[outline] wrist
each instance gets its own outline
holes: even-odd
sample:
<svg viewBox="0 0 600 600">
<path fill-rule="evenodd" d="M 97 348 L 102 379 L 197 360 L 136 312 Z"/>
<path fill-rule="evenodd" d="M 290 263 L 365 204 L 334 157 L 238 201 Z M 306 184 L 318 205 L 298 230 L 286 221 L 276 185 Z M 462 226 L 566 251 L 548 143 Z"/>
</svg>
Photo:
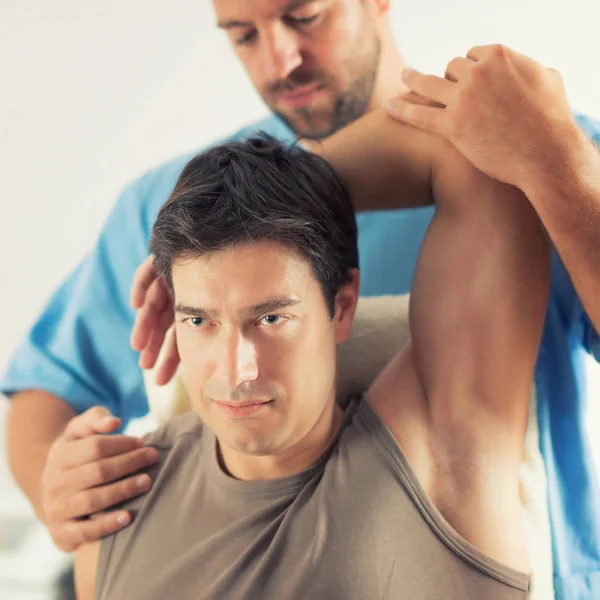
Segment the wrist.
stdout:
<svg viewBox="0 0 600 600">
<path fill-rule="evenodd" d="M 525 194 L 534 205 L 546 197 L 560 195 L 569 196 L 571 190 L 580 188 L 588 175 L 591 157 L 590 153 L 598 154 L 596 150 L 575 121 L 571 120 L 558 126 L 553 127 L 553 135 L 545 147 L 541 147 L 536 157 L 522 171 L 521 180 L 516 184 Z"/>
</svg>

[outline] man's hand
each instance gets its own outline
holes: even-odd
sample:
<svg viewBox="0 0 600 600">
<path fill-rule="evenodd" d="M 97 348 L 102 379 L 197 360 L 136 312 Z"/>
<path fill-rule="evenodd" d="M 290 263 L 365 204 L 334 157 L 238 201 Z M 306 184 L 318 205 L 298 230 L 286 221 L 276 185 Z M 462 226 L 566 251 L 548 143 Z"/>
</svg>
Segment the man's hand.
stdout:
<svg viewBox="0 0 600 600">
<path fill-rule="evenodd" d="M 124 510 L 103 513 L 106 509 L 146 492 L 151 487 L 151 479 L 146 473 L 121 479 L 154 464 L 158 459 L 158 453 L 154 448 L 144 447 L 142 439 L 121 435 L 108 435 L 119 426 L 120 420 L 110 415 L 109 411 L 102 407 L 94 407 L 70 421 L 64 431 L 51 446 L 42 477 L 42 508 L 45 522 L 55 543 L 64 551 L 73 551 L 82 544 L 95 541 L 128 525 L 132 516 Z"/>
<path fill-rule="evenodd" d="M 405 95 L 391 100 L 387 107 L 391 116 L 408 124 L 439 134 L 450 142 L 475 166 L 489 176 L 523 189 L 531 179 L 543 177 L 548 171 L 559 168 L 565 146 L 572 138 L 577 127 L 569 108 L 562 79 L 559 73 L 501 45 L 474 47 L 465 57 L 457 57 L 449 63 L 444 78 L 408 70 L 403 73 L 403 81 L 413 92 L 430 101 L 438 103 L 438 106 L 423 106 Z"/>
<path fill-rule="evenodd" d="M 132 348 L 141 352 L 139 363 L 141 368 L 150 369 L 154 367 L 162 348 L 163 355 L 155 374 L 155 380 L 158 385 L 163 385 L 170 381 L 176 371 L 180 361 L 175 338 L 174 329 L 167 333 L 174 320 L 173 305 L 173 298 L 169 288 L 163 276 L 156 271 L 153 262 L 153 256 L 149 256 L 138 268 L 132 285 L 130 301 L 132 307 L 138 310 L 130 341 Z"/>
</svg>

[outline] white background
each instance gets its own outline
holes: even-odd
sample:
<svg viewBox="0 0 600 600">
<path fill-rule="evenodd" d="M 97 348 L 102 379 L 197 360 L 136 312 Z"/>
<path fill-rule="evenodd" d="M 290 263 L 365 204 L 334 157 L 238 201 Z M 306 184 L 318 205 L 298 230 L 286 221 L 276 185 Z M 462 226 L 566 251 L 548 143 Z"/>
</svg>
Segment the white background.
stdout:
<svg viewBox="0 0 600 600">
<path fill-rule="evenodd" d="M 216 30 L 209 0 L 0 0 L 0 279 L 1 283 L 0 372 L 4 368 L 12 351 L 51 292 L 89 248 L 123 184 L 144 170 L 174 155 L 197 147 L 267 113 L 220 32 Z M 404 59 L 413 67 L 440 73 L 450 59 L 481 43 L 502 42 L 562 71 L 573 108 L 600 118 L 600 82 L 598 78 L 600 3 L 596 0 L 420 0 L 392 0 L 394 29 Z M 10 491 L 3 450 L 0 454 L 0 499 Z M 596 367 L 589 395 L 600 398 L 600 376 Z M 600 402 L 591 402 L 590 425 L 598 421 Z M 7 407 L 0 409 L 0 426 Z"/>
</svg>

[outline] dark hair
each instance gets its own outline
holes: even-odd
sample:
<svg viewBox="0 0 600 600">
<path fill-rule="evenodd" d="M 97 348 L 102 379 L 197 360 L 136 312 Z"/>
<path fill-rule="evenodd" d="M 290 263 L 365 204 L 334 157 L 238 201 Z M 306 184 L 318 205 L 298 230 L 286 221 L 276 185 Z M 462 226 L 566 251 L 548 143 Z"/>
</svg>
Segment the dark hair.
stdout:
<svg viewBox="0 0 600 600">
<path fill-rule="evenodd" d="M 155 257 L 155 264 L 172 287 L 171 267 L 175 260 L 194 258 L 245 243 L 270 240 L 296 250 L 308 260 L 320 284 L 332 317 L 335 298 L 341 287 L 351 281 L 350 268 L 358 268 L 357 230 L 354 210 L 348 195 L 331 167 L 325 160 L 294 145 L 285 145 L 269 135 L 263 134 L 243 142 L 235 142 L 215 147 L 193 158 L 183 170 L 170 197 L 160 210 L 152 232 L 150 250 Z"/>
</svg>

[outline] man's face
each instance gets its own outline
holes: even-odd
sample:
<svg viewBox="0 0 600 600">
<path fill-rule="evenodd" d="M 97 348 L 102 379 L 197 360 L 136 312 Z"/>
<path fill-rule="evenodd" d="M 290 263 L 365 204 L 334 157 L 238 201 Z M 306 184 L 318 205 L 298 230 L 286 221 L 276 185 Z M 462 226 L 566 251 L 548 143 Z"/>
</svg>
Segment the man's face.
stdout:
<svg viewBox="0 0 600 600">
<path fill-rule="evenodd" d="M 172 269 L 176 308 L 177 343 L 193 408 L 221 443 L 238 452 L 260 456 L 279 454 L 299 444 L 331 411 L 335 398 L 336 344 L 344 340 L 349 333 L 354 310 L 352 297 L 347 309 L 338 308 L 331 320 L 323 294 L 308 262 L 294 252 L 277 243 L 264 241 L 254 244 L 244 244 L 197 259 L 176 261 Z"/>
<path fill-rule="evenodd" d="M 379 63 L 380 43 L 376 20 L 369 9 L 368 2 L 360 0 L 213 0 L 219 26 L 226 30 L 235 50 L 256 88 L 269 108 L 286 121 L 299 136 L 314 138 L 325 137 L 360 117 L 366 110 L 374 88 Z"/>
</svg>

